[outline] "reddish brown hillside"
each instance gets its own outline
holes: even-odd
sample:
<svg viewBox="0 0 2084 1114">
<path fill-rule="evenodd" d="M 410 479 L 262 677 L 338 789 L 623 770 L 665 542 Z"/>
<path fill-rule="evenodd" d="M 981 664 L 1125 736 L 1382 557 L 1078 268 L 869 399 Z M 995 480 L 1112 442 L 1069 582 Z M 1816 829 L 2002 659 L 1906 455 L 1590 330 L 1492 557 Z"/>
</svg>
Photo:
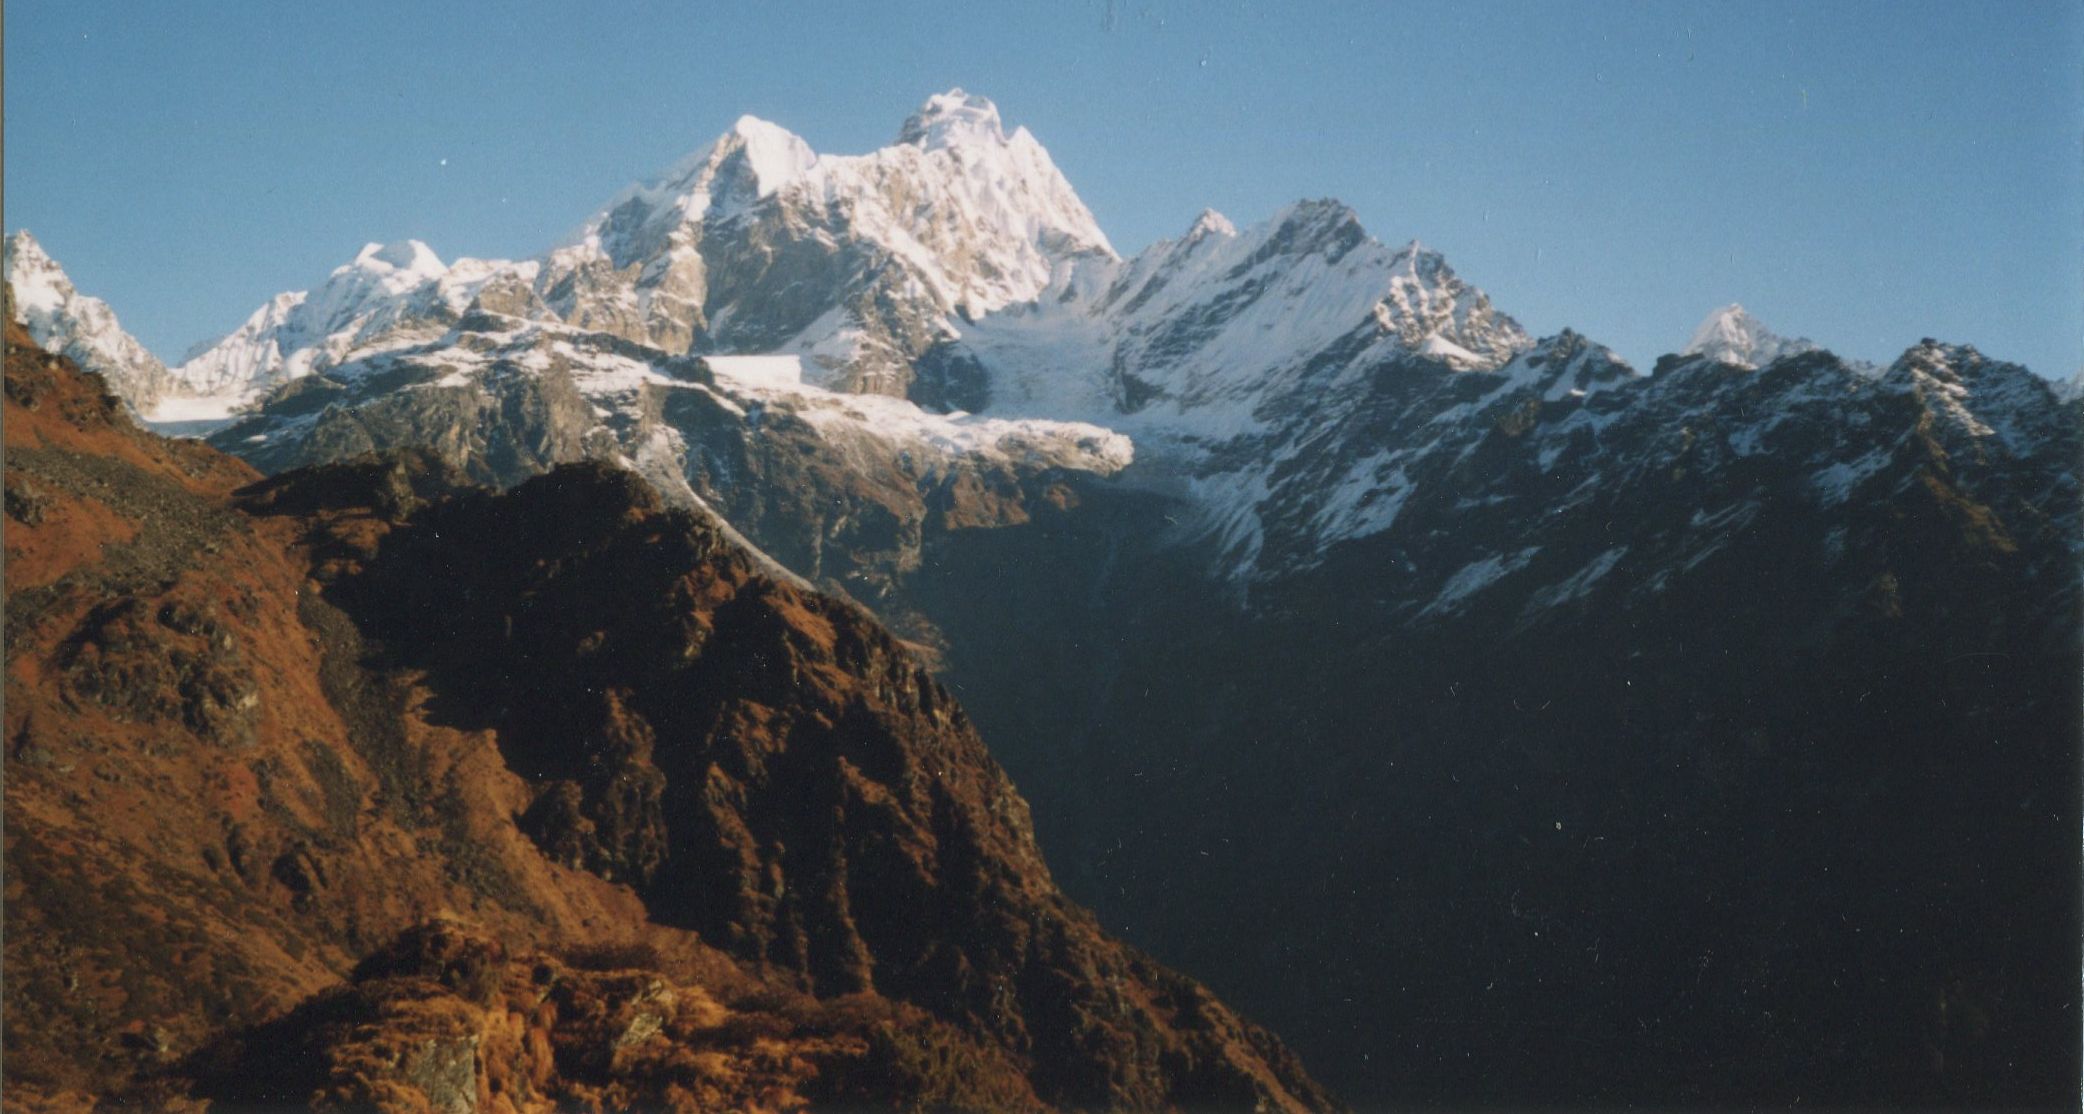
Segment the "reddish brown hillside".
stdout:
<svg viewBox="0 0 2084 1114">
<path fill-rule="evenodd" d="M 1331 1102 L 1278 1043 L 1186 980 L 1107 938 L 1057 891 L 1035 847 L 1024 803 L 945 691 L 861 611 L 770 580 L 717 532 L 612 468 L 567 468 L 495 497 L 418 458 L 369 459 L 267 480 L 214 451 L 137 431 L 95 381 L 37 350 L 11 325 L 6 370 L 6 1097 L 9 1109 L 77 1108 L 111 1097 L 174 1106 L 339 1103 L 430 1109 L 1118 1106 L 1324 1108 Z"/>
</svg>

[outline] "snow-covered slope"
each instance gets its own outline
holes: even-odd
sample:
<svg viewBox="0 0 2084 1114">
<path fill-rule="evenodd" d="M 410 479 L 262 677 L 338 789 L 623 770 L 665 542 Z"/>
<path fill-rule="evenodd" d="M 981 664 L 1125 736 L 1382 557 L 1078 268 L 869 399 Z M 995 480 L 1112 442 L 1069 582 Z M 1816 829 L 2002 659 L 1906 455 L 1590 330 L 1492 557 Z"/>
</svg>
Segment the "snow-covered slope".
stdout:
<svg viewBox="0 0 2084 1114">
<path fill-rule="evenodd" d="M 84 370 L 101 374 L 112 392 L 139 414 L 149 414 L 176 386 L 164 365 L 123 329 L 114 313 L 103 300 L 79 292 L 58 263 L 49 256 L 27 230 L 17 230 L 5 243 L 4 274 L 14 294 L 16 312 L 39 345 L 70 358 Z"/>
<path fill-rule="evenodd" d="M 409 240 L 391 244 L 367 243 L 351 261 L 334 270 L 317 289 L 277 294 L 230 334 L 195 347 L 173 373 L 189 393 L 218 401 L 226 408 L 248 403 L 283 383 L 333 366 L 355 355 L 439 338 L 486 289 L 525 301 L 535 264 L 465 259 L 450 267 L 423 242 Z"/>
<path fill-rule="evenodd" d="M 1496 372 L 1531 347 L 1532 340 L 1480 290 L 1462 281 L 1440 255 L 1415 242 L 1393 249 L 1368 236 L 1351 210 L 1333 201 L 1301 202 L 1243 232 L 1214 212 L 1204 212 L 1180 239 L 1161 242 L 1129 261 L 1089 260 L 1064 269 L 1036 300 L 961 327 L 966 357 L 983 369 L 987 413 L 1080 417 L 1130 432 L 1147 462 L 1138 475 L 1155 486 L 1186 490 L 1237 575 L 1260 575 L 1266 516 L 1299 494 L 1283 490 L 1298 455 L 1382 463 L 1381 445 L 1341 435 L 1406 391 L 1414 374 Z M 1296 545 L 1312 549 L 1371 526 L 1375 517 L 1330 509 L 1296 524 L 1308 535 Z"/>
<path fill-rule="evenodd" d="M 1179 240 L 1161 241 L 1130 261 L 1092 260 L 1066 269 L 1032 302 L 962 328 L 963 343 L 989 371 L 990 406 L 996 411 L 1055 412 L 1085 410 L 1202 437 L 1264 427 L 1268 404 L 1300 390 L 1352 385 L 1338 381 L 1389 355 L 1421 354 L 1461 369 L 1495 369 L 1531 342 L 1515 322 L 1492 307 L 1487 296 L 1458 278 L 1440 255 L 1415 242 L 1393 250 L 1368 236 L 1351 210 L 1333 201 L 1301 202 L 1241 234 L 1221 215 L 1205 211 Z"/>
</svg>

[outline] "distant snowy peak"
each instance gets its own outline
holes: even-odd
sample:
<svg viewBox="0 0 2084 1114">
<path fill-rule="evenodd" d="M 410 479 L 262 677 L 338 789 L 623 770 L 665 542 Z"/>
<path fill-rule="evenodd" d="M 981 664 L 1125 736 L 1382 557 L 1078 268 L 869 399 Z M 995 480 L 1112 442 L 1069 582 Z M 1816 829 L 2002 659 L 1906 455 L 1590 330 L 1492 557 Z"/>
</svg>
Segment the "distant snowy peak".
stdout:
<svg viewBox="0 0 2084 1114">
<path fill-rule="evenodd" d="M 671 248 L 665 235 L 677 226 L 729 217 L 798 185 L 803 196 L 782 201 L 821 209 L 846 208 L 867 201 L 910 203 L 916 216 L 927 202 L 958 205 L 964 219 L 1018 233 L 1057 234 L 1088 249 L 1108 250 L 1106 238 L 1044 150 L 1023 127 L 1008 135 L 993 102 L 958 89 L 931 97 L 900 127 L 897 145 L 859 156 L 819 156 L 805 141 L 779 125 L 743 115 L 728 132 L 659 175 L 625 189 L 585 225 L 579 241 L 597 243 L 622 267 L 640 255 Z M 971 188 L 960 188 L 957 178 L 971 178 Z"/>
<path fill-rule="evenodd" d="M 14 293 L 16 311 L 34 340 L 47 350 L 65 355 L 85 370 L 102 375 L 110 390 L 139 414 L 149 414 L 175 386 L 164 364 L 123 329 L 113 311 L 101 299 L 79 293 L 63 269 L 26 230 L 17 230 L 5 243 L 4 274 Z"/>
<path fill-rule="evenodd" d="M 1369 236 L 1351 209 L 1333 200 L 1301 201 L 1242 231 L 1214 211 L 1201 212 L 1179 238 L 1158 242 L 1128 261 L 1093 258 L 1066 267 L 1034 301 L 962 326 L 961 346 L 983 371 L 990 413 L 1086 417 L 1176 445 L 1192 457 L 1238 437 L 1305 437 L 1323 415 L 1360 402 L 1386 386 L 1377 371 L 1413 358 L 1460 371 L 1496 371 L 1533 345 L 1531 337 L 1480 290 L 1459 278 L 1441 255 L 1416 242 L 1394 249 Z"/>
<path fill-rule="evenodd" d="M 1160 243 L 1128 265 L 1107 297 L 1108 309 L 1129 319 L 1127 332 L 1155 340 L 1149 356 L 1186 351 L 1180 322 L 1197 322 L 1211 342 L 1224 333 L 1230 345 L 1250 344 L 1252 362 L 1270 367 L 1339 343 L 1355 343 L 1371 332 L 1377 340 L 1466 369 L 1496 369 L 1532 343 L 1512 318 L 1496 310 L 1484 292 L 1460 279 L 1440 254 L 1415 241 L 1394 250 L 1369 236 L 1351 209 L 1333 200 L 1302 201 L 1241 233 L 1217 213 L 1204 212 L 1181 239 Z"/>
<path fill-rule="evenodd" d="M 351 262 L 335 270 L 336 275 L 355 273 L 370 275 L 389 283 L 396 289 L 410 288 L 427 279 L 438 277 L 448 269 L 429 246 L 419 240 L 409 239 L 388 244 L 366 243 Z"/>
<path fill-rule="evenodd" d="M 784 186 L 799 179 L 815 165 L 818 156 L 803 139 L 779 125 L 747 114 L 741 117 L 703 153 L 696 157 L 692 176 L 684 180 L 687 186 L 745 204 L 768 197 Z"/>
<path fill-rule="evenodd" d="M 313 290 L 280 293 L 257 309 L 233 332 L 193 350 L 172 373 L 190 394 L 218 400 L 227 409 L 248 403 L 276 385 L 334 366 L 361 349 L 419 342 L 441 335 L 483 292 L 503 280 L 525 291 L 537 265 L 469 259 L 447 264 L 424 242 L 409 239 L 390 243 L 368 243 Z"/>
<path fill-rule="evenodd" d="M 1196 218 L 1183 238 L 1183 242 L 1192 244 L 1213 237 L 1231 238 L 1238 234 L 1237 228 L 1227 217 L 1213 209 L 1204 209 Z"/>
<path fill-rule="evenodd" d="M 1464 369 L 1496 368 L 1530 346 L 1532 340 L 1512 318 L 1495 309 L 1486 293 L 1460 279 L 1440 254 L 1413 240 L 1391 258 L 1389 291 L 1383 302 L 1388 320 L 1409 346 Z"/>
<path fill-rule="evenodd" d="M 691 225 L 726 219 L 769 197 L 783 187 L 801 179 L 818 160 L 806 141 L 777 125 L 750 115 L 740 117 L 728 132 L 659 175 L 628 187 L 583 226 L 579 244 L 604 252 L 617 268 L 650 261 L 664 254 L 693 250 L 699 238 L 684 231 Z"/>
<path fill-rule="evenodd" d="M 284 347 L 290 317 L 309 297 L 306 291 L 291 291 L 276 295 L 254 311 L 239 327 L 211 342 L 195 346 L 172 372 L 188 389 L 196 394 L 231 398 L 251 393 L 254 389 L 279 377 L 286 361 Z"/>
<path fill-rule="evenodd" d="M 673 354 L 788 353 L 802 357 L 815 382 L 847 391 L 908 395 L 916 360 L 954 335 L 956 324 L 1035 297 L 1061 268 L 1082 259 L 1114 259 L 1111 244 L 1048 154 L 1025 128 L 1006 129 L 995 105 L 985 98 L 955 90 L 931 97 L 899 129 L 900 142 L 861 156 L 821 156 L 784 127 L 750 116 L 662 173 L 621 190 L 565 243 L 525 263 L 461 259 L 449 266 L 423 242 L 370 243 L 313 290 L 277 295 L 233 332 L 191 350 L 175 373 L 190 389 L 238 403 L 362 353 L 430 341 L 474 304 L 490 312 L 605 333 Z"/>
<path fill-rule="evenodd" d="M 350 262 L 335 269 L 318 289 L 300 307 L 308 317 L 308 328 L 322 336 L 352 325 L 367 314 L 394 306 L 401 298 L 444 276 L 449 269 L 429 247 L 416 239 L 387 244 L 367 243 Z"/>
<path fill-rule="evenodd" d="M 1819 346 L 1805 338 L 1785 338 L 1769 330 L 1739 304 L 1732 303 L 1710 313 L 1697 328 L 1681 354 L 1704 357 L 1728 365 L 1751 369 L 1763 367 L 1781 358 L 1818 350 Z"/>
<path fill-rule="evenodd" d="M 1114 255 L 1093 217 L 1041 145 L 1022 127 L 1007 133 L 996 105 L 957 89 L 931 98 L 900 127 L 898 143 L 860 156 L 822 156 L 786 130 L 751 117 L 666 173 L 626 190 L 587 225 L 575 243 L 547 257 L 538 292 L 563 320 L 676 352 L 743 353 L 787 351 L 808 360 L 808 374 L 823 384 L 859 392 L 905 394 L 912 381 L 911 362 L 952 334 L 953 323 L 1030 299 L 1070 260 Z"/>
<path fill-rule="evenodd" d="M 17 308 L 25 317 L 31 313 L 49 314 L 79 296 L 68 276 L 25 228 L 12 234 L 6 242 L 5 276 L 14 289 Z"/>
<path fill-rule="evenodd" d="M 901 127 L 897 143 L 931 149 L 943 148 L 959 144 L 1003 145 L 1007 140 L 996 105 L 985 97 L 969 94 L 958 87 L 947 92 L 931 96 Z"/>
</svg>

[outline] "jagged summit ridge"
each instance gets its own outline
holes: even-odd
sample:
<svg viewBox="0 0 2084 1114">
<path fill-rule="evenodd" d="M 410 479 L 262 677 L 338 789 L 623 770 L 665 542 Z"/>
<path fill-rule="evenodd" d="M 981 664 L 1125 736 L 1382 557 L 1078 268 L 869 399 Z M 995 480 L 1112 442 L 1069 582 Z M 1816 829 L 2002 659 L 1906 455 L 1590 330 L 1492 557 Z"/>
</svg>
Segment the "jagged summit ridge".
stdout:
<svg viewBox="0 0 2084 1114">
<path fill-rule="evenodd" d="M 1352 209 L 1334 200 L 1300 201 L 1242 232 L 1214 211 L 1202 212 L 1179 239 L 1161 241 L 1128 261 L 1092 259 L 1062 274 L 1034 302 L 1014 313 L 996 315 L 963 328 L 963 340 L 991 374 L 991 409 L 1011 413 L 1101 415 L 1144 434 L 1176 433 L 1201 439 L 1263 429 L 1284 403 L 1310 391 L 1333 406 L 1341 394 L 1366 393 L 1354 380 L 1368 364 L 1414 352 L 1466 369 L 1498 368 L 1533 342 L 1511 317 L 1495 309 L 1484 292 L 1460 279 L 1440 254 L 1415 242 L 1394 250 L 1367 234 Z"/>
<path fill-rule="evenodd" d="M 1114 255 L 1107 238 L 1040 143 L 1023 127 L 1007 133 L 992 102 L 957 90 L 931 97 L 900 129 L 900 143 L 860 156 L 822 156 L 781 126 L 746 115 L 708 146 L 612 198 L 570 241 L 521 263 L 464 259 L 446 268 L 425 244 L 367 248 L 313 293 L 278 296 L 232 333 L 194 353 L 177 374 L 209 391 L 247 402 L 277 384 L 335 365 L 356 351 L 435 335 L 488 289 L 490 311 L 610 333 L 673 354 L 791 353 L 804 357 L 815 381 L 847 390 L 904 395 L 911 385 L 913 360 L 953 335 L 953 324 L 1034 297 L 1067 261 Z"/>
</svg>

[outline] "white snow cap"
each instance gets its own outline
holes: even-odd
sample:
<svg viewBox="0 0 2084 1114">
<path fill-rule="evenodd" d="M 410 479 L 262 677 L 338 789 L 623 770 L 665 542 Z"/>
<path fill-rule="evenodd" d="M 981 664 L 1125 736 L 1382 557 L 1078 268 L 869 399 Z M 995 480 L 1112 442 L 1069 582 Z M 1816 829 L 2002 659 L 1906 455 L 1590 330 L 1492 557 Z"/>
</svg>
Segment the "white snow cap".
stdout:
<svg viewBox="0 0 2084 1114">
<path fill-rule="evenodd" d="M 1238 234 L 1235 225 L 1221 213 L 1211 208 L 1205 208 L 1198 215 L 1185 236 L 1186 241 L 1191 242 L 1210 235 L 1234 237 Z"/>
<path fill-rule="evenodd" d="M 736 121 L 726 139 L 718 141 L 720 149 L 729 138 L 739 141 L 736 145 L 743 153 L 745 168 L 751 172 L 754 196 L 764 198 L 805 173 L 816 162 L 817 156 L 804 140 L 780 125 L 746 114 Z"/>
<path fill-rule="evenodd" d="M 745 114 L 711 144 L 686 158 L 648 186 L 668 193 L 694 191 L 721 199 L 737 193 L 739 201 L 763 199 L 803 175 L 817 162 L 817 156 L 803 139 L 778 124 Z"/>
<path fill-rule="evenodd" d="M 395 280 L 410 285 L 441 276 L 449 269 L 428 245 L 418 240 L 408 239 L 387 244 L 372 242 L 365 244 L 350 263 L 336 269 L 334 275 L 358 272 Z"/>
<path fill-rule="evenodd" d="M 1763 367 L 1781 358 L 1816 350 L 1818 346 L 1805 338 L 1785 338 L 1769 330 L 1739 304 L 1732 303 L 1711 312 L 1696 329 L 1681 355 L 1705 357 L 1721 363 L 1748 369 Z"/>
<path fill-rule="evenodd" d="M 663 173 L 625 188 L 583 226 L 572 243 L 590 243 L 605 250 L 622 266 L 632 255 L 652 252 L 678 225 L 712 216 L 722 218 L 766 198 L 807 175 L 820 160 L 804 140 L 780 125 L 746 114 L 713 141 L 678 161 Z M 643 213 L 635 225 L 611 232 L 616 216 L 634 203 Z"/>
<path fill-rule="evenodd" d="M 18 311 L 25 314 L 35 310 L 54 311 L 73 294 L 71 283 L 64 273 L 26 229 L 19 229 L 6 242 L 6 279 L 13 287 Z"/>
<path fill-rule="evenodd" d="M 6 246 L 9 259 L 20 259 L 26 262 L 39 260 L 49 262 L 49 256 L 26 228 L 19 229 L 10 236 Z"/>
<path fill-rule="evenodd" d="M 1007 141 L 997 107 L 987 98 L 955 88 L 929 97 L 913 115 L 906 120 L 899 133 L 898 143 L 919 146 L 929 150 L 976 143 L 1002 144 Z"/>
<path fill-rule="evenodd" d="M 79 292 L 58 263 L 50 257 L 27 230 L 17 230 L 4 244 L 4 274 L 15 295 L 15 310 L 33 340 L 44 349 L 70 356 L 85 370 L 103 375 L 110 389 L 141 415 L 151 409 L 172 386 L 165 366 L 122 328 L 113 311 L 101 299 Z"/>
</svg>

